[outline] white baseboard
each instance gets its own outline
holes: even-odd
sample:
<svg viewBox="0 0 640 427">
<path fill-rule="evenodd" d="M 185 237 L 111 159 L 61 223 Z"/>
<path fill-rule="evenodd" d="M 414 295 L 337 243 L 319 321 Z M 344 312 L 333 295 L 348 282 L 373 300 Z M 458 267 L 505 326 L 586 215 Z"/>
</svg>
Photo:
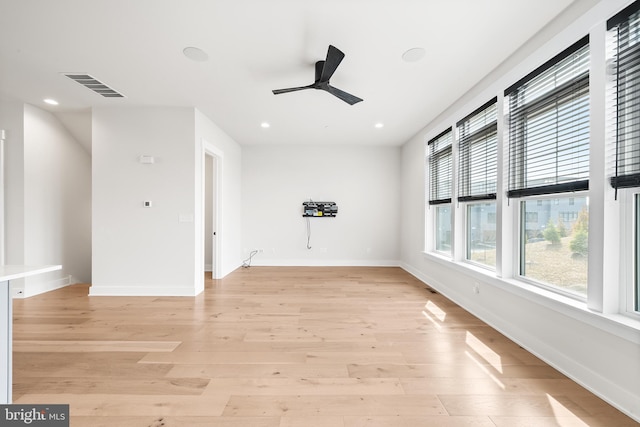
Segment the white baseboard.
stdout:
<svg viewBox="0 0 640 427">
<path fill-rule="evenodd" d="M 205 264 L 204 269 L 205 272 L 212 272 L 213 270 L 212 264 Z"/>
<path fill-rule="evenodd" d="M 73 276 L 69 275 L 58 279 L 41 282 L 32 282 L 21 280 L 19 284 L 13 285 L 12 283 L 12 290 L 13 298 L 20 299 L 27 298 L 58 289 L 74 284 L 79 282 Z"/>
<path fill-rule="evenodd" d="M 400 267 L 400 262 L 396 260 L 320 260 L 298 259 L 256 259 L 255 256 L 251 263 L 252 266 L 309 266 L 320 267 L 324 266 L 328 267 L 347 266 L 388 267 Z"/>
<path fill-rule="evenodd" d="M 179 296 L 192 297 L 198 295 L 201 291 L 197 291 L 192 287 L 177 286 L 171 287 L 162 287 L 138 286 L 134 285 L 128 286 L 119 285 L 115 286 L 100 286 L 92 285 L 89 289 L 89 296 L 165 296 Z"/>
</svg>

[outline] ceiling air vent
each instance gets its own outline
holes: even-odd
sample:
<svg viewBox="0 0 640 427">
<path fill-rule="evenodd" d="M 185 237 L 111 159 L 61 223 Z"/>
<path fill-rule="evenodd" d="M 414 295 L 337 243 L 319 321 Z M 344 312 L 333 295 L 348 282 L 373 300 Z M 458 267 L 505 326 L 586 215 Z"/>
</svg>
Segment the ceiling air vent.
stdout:
<svg viewBox="0 0 640 427">
<path fill-rule="evenodd" d="M 73 73 L 67 74 L 65 73 L 64 75 L 78 83 L 105 97 L 112 98 L 120 98 L 125 97 L 93 77 L 87 74 L 77 74 Z"/>
</svg>

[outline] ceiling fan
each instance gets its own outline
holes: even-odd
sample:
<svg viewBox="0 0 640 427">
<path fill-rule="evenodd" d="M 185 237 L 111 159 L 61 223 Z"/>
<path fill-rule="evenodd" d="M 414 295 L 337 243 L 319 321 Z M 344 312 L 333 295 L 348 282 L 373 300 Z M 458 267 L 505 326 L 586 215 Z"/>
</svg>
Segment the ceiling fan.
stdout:
<svg viewBox="0 0 640 427">
<path fill-rule="evenodd" d="M 315 83 L 305 86 L 282 89 L 277 89 L 272 91 L 275 95 L 279 94 L 308 89 L 316 89 L 323 90 L 330 93 L 351 105 L 353 105 L 364 100 L 334 87 L 329 84 L 330 79 L 345 56 L 344 52 L 329 44 L 326 60 L 317 61 L 315 64 Z"/>
</svg>

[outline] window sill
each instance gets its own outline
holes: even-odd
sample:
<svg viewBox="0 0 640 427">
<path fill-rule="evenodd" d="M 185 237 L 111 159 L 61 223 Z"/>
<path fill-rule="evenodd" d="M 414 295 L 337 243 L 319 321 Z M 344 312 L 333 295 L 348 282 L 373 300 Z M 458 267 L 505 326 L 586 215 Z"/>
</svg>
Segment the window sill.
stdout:
<svg viewBox="0 0 640 427">
<path fill-rule="evenodd" d="M 577 320 L 595 327 L 634 343 L 640 343 L 640 320 L 618 313 L 602 313 L 594 311 L 588 308 L 585 302 L 565 296 L 517 279 L 497 277 L 494 271 L 463 262 L 457 262 L 442 254 L 423 252 L 424 258 L 466 275 L 473 274 L 473 279 L 528 300 Z"/>
</svg>

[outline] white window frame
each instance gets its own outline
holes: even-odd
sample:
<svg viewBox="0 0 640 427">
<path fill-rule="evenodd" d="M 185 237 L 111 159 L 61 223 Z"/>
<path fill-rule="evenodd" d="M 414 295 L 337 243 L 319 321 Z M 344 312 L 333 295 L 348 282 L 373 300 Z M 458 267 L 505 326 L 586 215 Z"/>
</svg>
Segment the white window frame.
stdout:
<svg viewBox="0 0 640 427">
<path fill-rule="evenodd" d="M 620 313 L 629 317 L 640 321 L 640 309 L 636 310 L 636 292 L 640 292 L 640 265 L 638 265 L 638 250 L 640 247 L 640 242 L 636 241 L 638 234 L 637 223 L 637 219 L 640 215 L 640 211 L 636 202 L 636 198 L 640 198 L 640 188 L 627 188 L 618 190 L 618 202 L 620 205 L 620 269 L 619 273 L 620 281 L 619 287 L 620 297 Z"/>
</svg>

